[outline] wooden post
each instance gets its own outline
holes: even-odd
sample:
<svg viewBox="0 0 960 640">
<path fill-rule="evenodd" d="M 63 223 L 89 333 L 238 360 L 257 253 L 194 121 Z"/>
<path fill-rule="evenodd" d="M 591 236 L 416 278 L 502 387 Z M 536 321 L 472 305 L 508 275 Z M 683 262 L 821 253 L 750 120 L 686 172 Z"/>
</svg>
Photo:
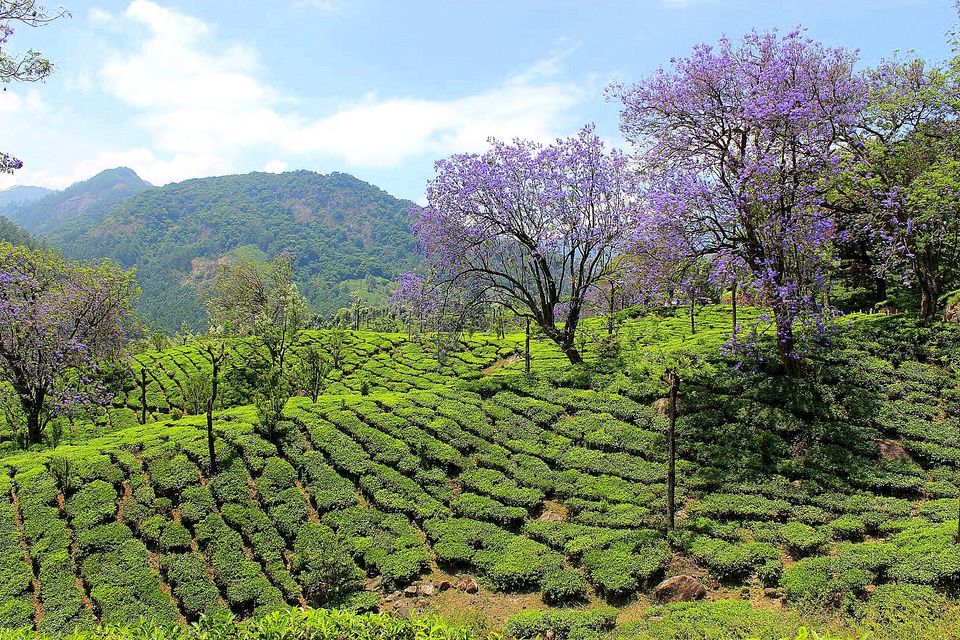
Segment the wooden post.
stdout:
<svg viewBox="0 0 960 640">
<path fill-rule="evenodd" d="M 531 365 L 530 342 L 530 320 L 529 318 L 526 319 L 525 340 L 525 372 L 528 376 L 531 372 Z"/>
<path fill-rule="evenodd" d="M 146 376 L 146 371 L 145 367 L 141 367 L 140 376 L 141 404 L 141 424 L 146 424 L 147 405 L 146 404 L 146 389 L 147 385 Z"/>
<path fill-rule="evenodd" d="M 738 305 L 737 296 L 737 282 L 735 279 L 732 284 L 732 308 L 733 334 L 735 338 L 738 332 L 737 303 Z"/>
<path fill-rule="evenodd" d="M 667 493 L 667 507 L 668 531 L 672 531 L 675 527 L 676 506 L 675 501 L 676 473 L 676 434 L 675 430 L 678 411 L 678 399 L 680 383 L 680 378 L 677 372 L 673 370 L 668 370 L 665 377 L 669 385 L 668 448 Z"/>
</svg>

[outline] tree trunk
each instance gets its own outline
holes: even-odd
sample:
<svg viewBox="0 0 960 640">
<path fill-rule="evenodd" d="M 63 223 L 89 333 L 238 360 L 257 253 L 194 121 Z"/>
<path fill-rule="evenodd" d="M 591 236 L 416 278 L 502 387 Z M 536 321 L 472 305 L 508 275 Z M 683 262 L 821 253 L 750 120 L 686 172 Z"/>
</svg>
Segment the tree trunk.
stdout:
<svg viewBox="0 0 960 640">
<path fill-rule="evenodd" d="M 43 443 L 43 428 L 40 408 L 38 405 L 27 412 L 27 426 L 28 444 L 32 445 Z"/>
<path fill-rule="evenodd" d="M 887 283 L 885 275 L 880 275 L 875 277 L 876 298 L 875 302 L 880 302 L 887 299 L 888 295 L 887 290 Z"/>
<path fill-rule="evenodd" d="M 920 319 L 925 321 L 933 319 L 936 313 L 937 300 L 939 296 L 936 283 L 930 278 L 921 275 L 919 278 L 919 285 L 921 296 L 921 301 L 919 313 Z"/>
<path fill-rule="evenodd" d="M 680 383 L 679 375 L 674 371 L 668 371 L 666 377 L 669 387 L 669 414 L 667 439 L 668 443 L 667 492 L 667 531 L 672 531 L 675 527 L 676 506 L 675 501 L 676 473 L 676 421 L 678 413 L 678 399 Z"/>
<path fill-rule="evenodd" d="M 735 279 L 732 284 L 731 294 L 732 310 L 733 336 L 736 337 L 738 332 L 738 319 L 737 315 L 738 309 L 738 302 L 737 297 L 738 293 L 737 288 L 737 282 Z"/>
<path fill-rule="evenodd" d="M 210 457 L 211 465 L 210 470 L 211 474 L 215 473 L 217 468 L 213 427 L 213 411 L 217 397 L 218 391 L 219 364 L 215 359 L 212 364 L 213 368 L 212 372 L 211 391 L 207 407 L 207 430 L 208 452 Z"/>
<path fill-rule="evenodd" d="M 146 389 L 147 387 L 146 372 L 145 368 L 141 368 L 140 388 L 141 394 L 141 424 L 146 424 L 147 407 L 146 400 Z"/>
<path fill-rule="evenodd" d="M 576 347 L 572 344 L 565 344 L 560 346 L 565 356 L 567 356 L 570 363 L 575 365 L 584 363 L 582 356 Z"/>
<path fill-rule="evenodd" d="M 530 342 L 531 330 L 530 332 L 531 321 L 528 317 L 526 320 L 525 337 L 525 372 L 528 376 L 531 372 L 531 363 Z"/>
<path fill-rule="evenodd" d="M 607 329 L 608 337 L 612 337 L 614 332 L 614 323 L 615 301 L 615 290 L 612 283 L 611 284 L 609 303 L 609 311 Z"/>
<path fill-rule="evenodd" d="M 695 295 L 691 292 L 690 301 L 690 314 L 691 334 L 694 335 L 696 334 L 695 316 Z"/>
<path fill-rule="evenodd" d="M 783 365 L 785 374 L 791 377 L 798 377 L 801 372 L 801 364 L 795 352 L 795 339 L 793 333 L 792 323 L 785 319 L 780 318 L 776 318 L 777 342 L 777 349 Z"/>
</svg>

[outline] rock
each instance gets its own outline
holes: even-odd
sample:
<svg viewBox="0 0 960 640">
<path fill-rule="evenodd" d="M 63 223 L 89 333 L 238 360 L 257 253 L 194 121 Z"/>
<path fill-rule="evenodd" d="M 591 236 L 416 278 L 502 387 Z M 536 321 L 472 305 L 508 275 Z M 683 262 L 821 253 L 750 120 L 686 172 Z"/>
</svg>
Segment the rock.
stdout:
<svg viewBox="0 0 960 640">
<path fill-rule="evenodd" d="M 433 596 L 435 593 L 435 589 L 433 585 L 429 584 L 424 584 L 419 587 L 419 594 L 425 596 Z"/>
<path fill-rule="evenodd" d="M 419 591 L 419 587 L 416 585 L 410 585 L 404 589 L 403 594 L 409 596 L 413 596 L 417 595 Z"/>
<path fill-rule="evenodd" d="M 946 322 L 951 322 L 960 323 L 960 295 L 948 302 L 944 314 L 944 318 Z"/>
<path fill-rule="evenodd" d="M 380 575 L 376 577 L 367 581 L 365 587 L 367 591 L 381 591 L 383 583 L 383 579 Z"/>
<path fill-rule="evenodd" d="M 394 601 L 402 597 L 402 595 L 403 595 L 401 591 L 396 591 L 385 597 L 386 602 L 387 601 Z"/>
<path fill-rule="evenodd" d="M 775 599 L 780 598 L 784 595 L 781 590 L 776 588 L 764 588 L 764 596 L 768 598 Z"/>
<path fill-rule="evenodd" d="M 901 460 L 912 463 L 913 459 L 903 444 L 890 440 L 878 440 L 877 443 L 880 448 L 881 455 L 884 459 L 891 460 Z"/>
<path fill-rule="evenodd" d="M 438 586 L 439 590 L 444 591 L 450 589 L 452 585 L 450 581 L 448 580 L 443 580 L 439 582 Z"/>
<path fill-rule="evenodd" d="M 688 575 L 680 575 L 666 579 L 654 588 L 651 598 L 654 604 L 664 604 L 676 602 L 688 602 L 703 599 L 706 595 L 706 589 L 700 581 Z"/>
<path fill-rule="evenodd" d="M 545 640 L 554 640 L 555 635 L 553 631 L 552 630 L 548 630 L 545 635 Z"/>
<path fill-rule="evenodd" d="M 476 594 L 479 590 L 479 586 L 473 578 L 469 577 L 463 580 L 461 584 L 462 590 L 469 594 Z"/>
</svg>

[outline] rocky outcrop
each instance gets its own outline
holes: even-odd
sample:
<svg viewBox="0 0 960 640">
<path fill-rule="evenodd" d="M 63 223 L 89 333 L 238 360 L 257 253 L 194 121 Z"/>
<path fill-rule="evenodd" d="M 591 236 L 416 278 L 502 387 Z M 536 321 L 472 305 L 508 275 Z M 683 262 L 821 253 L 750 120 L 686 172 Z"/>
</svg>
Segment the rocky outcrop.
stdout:
<svg viewBox="0 0 960 640">
<path fill-rule="evenodd" d="M 686 575 L 680 575 L 666 579 L 654 588 L 651 598 L 654 604 L 665 604 L 677 602 L 688 602 L 704 599 L 707 592 L 703 584 L 694 577 Z"/>
</svg>

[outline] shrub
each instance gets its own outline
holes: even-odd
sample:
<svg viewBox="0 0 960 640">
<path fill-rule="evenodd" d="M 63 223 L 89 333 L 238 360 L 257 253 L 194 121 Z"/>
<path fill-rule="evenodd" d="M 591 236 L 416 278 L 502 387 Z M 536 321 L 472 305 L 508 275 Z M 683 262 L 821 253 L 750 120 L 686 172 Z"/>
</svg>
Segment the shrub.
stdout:
<svg viewBox="0 0 960 640">
<path fill-rule="evenodd" d="M 828 526 L 833 533 L 833 537 L 838 540 L 858 540 L 862 539 L 866 532 L 866 525 L 862 519 L 851 514 L 844 514 L 830 522 Z"/>
<path fill-rule="evenodd" d="M 790 522 L 780 527 L 780 537 L 787 548 L 794 557 L 801 557 L 812 554 L 825 544 L 827 540 L 826 534 L 808 525 L 798 522 Z"/>
<path fill-rule="evenodd" d="M 363 573 L 356 564 L 346 543 L 329 528 L 323 525 L 308 524 L 301 529 L 295 544 L 292 565 L 300 580 L 304 595 L 311 604 L 336 604 L 350 593 L 359 589 L 362 585 Z"/>
<path fill-rule="evenodd" d="M 558 639 L 575 640 L 597 637 L 612 630 L 616 624 L 617 610 L 612 608 L 600 608 L 582 611 L 576 610 L 526 611 L 514 615 L 507 622 L 506 631 L 509 636 L 519 639 L 543 638 L 548 632 L 552 632 Z"/>
<path fill-rule="evenodd" d="M 721 581 L 731 582 L 744 580 L 757 573 L 762 566 L 765 579 L 769 582 L 778 576 L 778 567 L 782 567 L 778 550 L 773 545 L 758 542 L 732 543 L 714 538 L 698 537 L 692 542 L 691 551 L 694 557 L 708 567 Z"/>
<path fill-rule="evenodd" d="M 582 572 L 574 569 L 566 568 L 548 572 L 544 577 L 540 585 L 544 601 L 552 605 L 564 605 L 575 604 L 583 601 L 587 598 L 589 591 L 589 586 Z"/>
</svg>

